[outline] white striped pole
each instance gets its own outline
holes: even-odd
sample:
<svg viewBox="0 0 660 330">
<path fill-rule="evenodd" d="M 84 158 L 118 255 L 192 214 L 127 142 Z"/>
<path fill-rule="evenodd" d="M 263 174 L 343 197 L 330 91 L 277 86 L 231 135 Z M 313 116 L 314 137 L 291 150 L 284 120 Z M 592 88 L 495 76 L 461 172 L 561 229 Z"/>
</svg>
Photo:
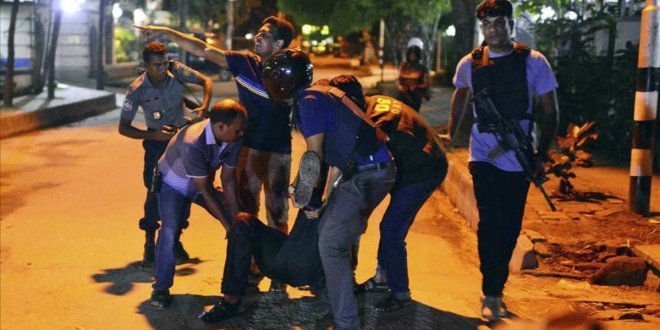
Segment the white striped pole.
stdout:
<svg viewBox="0 0 660 330">
<path fill-rule="evenodd" d="M 649 214 L 652 172 L 654 140 L 654 131 L 656 123 L 658 102 L 658 88 L 660 81 L 660 29 L 660 9 L 658 5 L 658 0 L 646 0 L 646 6 L 642 12 L 641 20 L 637 83 L 634 110 L 634 121 L 632 143 L 629 195 L 629 205 L 632 211 L 645 216 Z"/>
</svg>

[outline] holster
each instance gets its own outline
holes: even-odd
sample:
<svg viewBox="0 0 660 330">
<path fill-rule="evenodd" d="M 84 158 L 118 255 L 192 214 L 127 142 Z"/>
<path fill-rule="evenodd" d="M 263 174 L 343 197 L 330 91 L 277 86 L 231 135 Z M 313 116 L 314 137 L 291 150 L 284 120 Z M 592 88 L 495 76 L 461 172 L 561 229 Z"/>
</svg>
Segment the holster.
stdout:
<svg viewBox="0 0 660 330">
<path fill-rule="evenodd" d="M 151 186 L 149 190 L 150 193 L 156 193 L 160 192 L 161 187 L 162 183 L 162 173 L 158 170 L 157 166 L 153 171 Z"/>
</svg>

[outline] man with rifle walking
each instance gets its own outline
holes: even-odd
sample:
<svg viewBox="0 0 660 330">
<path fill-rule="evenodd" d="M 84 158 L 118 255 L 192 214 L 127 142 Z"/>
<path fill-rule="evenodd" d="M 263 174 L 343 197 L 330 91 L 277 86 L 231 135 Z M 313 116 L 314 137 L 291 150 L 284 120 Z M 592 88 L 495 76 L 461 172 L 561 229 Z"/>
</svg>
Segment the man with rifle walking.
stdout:
<svg viewBox="0 0 660 330">
<path fill-rule="evenodd" d="M 475 121 L 471 127 L 470 137 L 469 164 L 480 219 L 477 232 L 479 257 L 482 276 L 482 317 L 490 322 L 509 315 L 502 298 L 502 293 L 508 277 L 508 266 L 521 229 L 530 178 L 541 184 L 544 173 L 544 163 L 548 149 L 556 135 L 559 111 L 556 96 L 557 82 L 547 61 L 541 53 L 529 49 L 526 45 L 514 42 L 511 37 L 514 25 L 512 4 L 507 0 L 485 0 L 477 7 L 476 14 L 481 23 L 484 45 L 474 50 L 459 61 L 453 81 L 456 87 L 452 97 L 449 130 L 450 137 L 454 136 L 459 125 L 458 120 L 467 107 L 471 95 L 475 95 L 473 106 Z M 537 95 L 542 107 L 542 118 L 539 122 L 538 148 L 535 155 L 531 143 L 535 131 L 533 107 Z M 503 121 L 519 125 L 513 144 L 511 132 L 502 131 Z M 529 166 L 529 174 L 524 171 L 525 160 Z"/>
</svg>

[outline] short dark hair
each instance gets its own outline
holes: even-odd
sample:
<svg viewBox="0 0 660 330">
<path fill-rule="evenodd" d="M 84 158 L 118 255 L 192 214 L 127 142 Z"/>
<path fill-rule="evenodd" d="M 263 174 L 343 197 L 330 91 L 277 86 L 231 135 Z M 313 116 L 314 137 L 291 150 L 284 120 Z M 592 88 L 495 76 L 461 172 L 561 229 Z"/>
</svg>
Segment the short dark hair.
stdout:
<svg viewBox="0 0 660 330">
<path fill-rule="evenodd" d="M 263 24 L 270 24 L 275 27 L 275 31 L 273 34 L 275 40 L 283 40 L 282 49 L 287 48 L 291 42 L 293 38 L 294 33 L 294 29 L 291 23 L 286 20 L 274 16 L 270 16 L 263 20 Z"/>
<path fill-rule="evenodd" d="M 364 110 L 366 103 L 363 91 L 362 85 L 354 75 L 338 75 L 330 80 L 330 86 L 336 87 L 345 92 L 347 96 L 351 98 L 358 106 Z"/>
<path fill-rule="evenodd" d="M 513 6 L 511 2 L 507 0 L 485 0 L 480 3 L 476 9 L 476 16 L 480 21 L 486 17 L 491 17 L 504 16 L 508 18 L 508 19 L 512 19 L 513 11 Z"/>
<path fill-rule="evenodd" d="M 156 55 L 160 56 L 167 55 L 168 51 L 167 47 L 164 43 L 154 41 L 149 43 L 144 47 L 142 55 L 144 63 L 145 62 L 146 63 L 150 60 L 151 56 Z"/>
<path fill-rule="evenodd" d="M 239 116 L 247 117 L 247 111 L 243 105 L 239 101 L 232 99 L 227 99 L 216 102 L 211 108 L 209 117 L 212 124 L 220 122 L 226 125 L 231 125 L 235 119 Z"/>
</svg>

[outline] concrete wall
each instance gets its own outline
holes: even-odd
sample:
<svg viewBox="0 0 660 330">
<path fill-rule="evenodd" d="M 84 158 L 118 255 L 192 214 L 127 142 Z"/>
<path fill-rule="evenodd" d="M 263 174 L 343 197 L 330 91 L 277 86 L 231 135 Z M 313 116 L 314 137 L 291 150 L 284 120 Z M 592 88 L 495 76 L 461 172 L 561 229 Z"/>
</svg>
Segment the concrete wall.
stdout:
<svg viewBox="0 0 660 330">
<path fill-rule="evenodd" d="M 85 7 L 76 12 L 63 12 L 62 17 L 55 61 L 56 80 L 67 82 L 84 80 L 89 77 L 95 54 L 90 54 L 94 48 L 91 44 L 90 32 L 98 27 L 98 14 L 99 0 L 89 0 L 85 2 Z M 44 35 L 49 32 L 49 7 L 45 5 L 36 5 L 32 3 L 20 3 L 19 12 L 16 26 L 15 45 L 16 68 L 20 70 L 17 74 L 25 74 L 25 70 L 35 69 L 35 62 L 38 54 L 35 54 L 35 25 L 38 20 L 42 22 L 45 30 Z M 0 58 L 3 70 L 8 52 L 7 46 L 9 25 L 11 12 L 11 3 L 1 1 L 0 6 Z M 16 83 L 31 84 L 33 79 L 17 78 Z"/>
</svg>

